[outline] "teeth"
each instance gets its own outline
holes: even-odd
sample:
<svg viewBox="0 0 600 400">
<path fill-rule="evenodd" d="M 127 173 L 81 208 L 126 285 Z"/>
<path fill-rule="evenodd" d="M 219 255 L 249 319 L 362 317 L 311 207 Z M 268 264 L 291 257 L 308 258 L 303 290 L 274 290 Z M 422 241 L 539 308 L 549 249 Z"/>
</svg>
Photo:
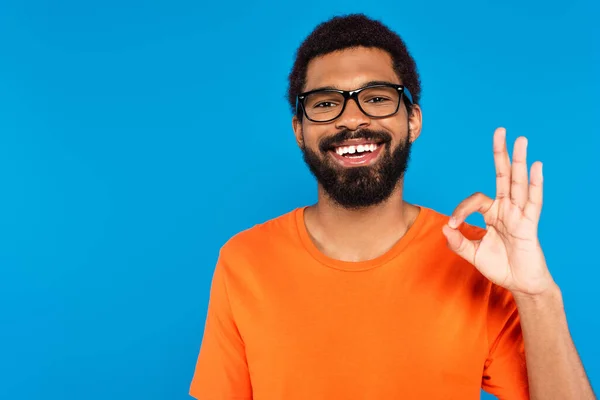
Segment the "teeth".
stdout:
<svg viewBox="0 0 600 400">
<path fill-rule="evenodd" d="M 348 153 L 352 154 L 357 153 L 362 153 L 368 151 L 372 152 L 376 150 L 378 146 L 377 144 L 365 144 L 367 145 L 350 146 L 346 146 L 336 147 L 335 150 L 338 155 L 343 155 Z"/>
</svg>

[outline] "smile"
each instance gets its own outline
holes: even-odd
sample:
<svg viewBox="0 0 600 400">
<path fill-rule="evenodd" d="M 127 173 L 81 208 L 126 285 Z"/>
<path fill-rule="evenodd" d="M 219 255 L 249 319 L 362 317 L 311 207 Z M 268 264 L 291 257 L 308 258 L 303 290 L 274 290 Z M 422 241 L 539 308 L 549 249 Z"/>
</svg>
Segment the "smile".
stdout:
<svg viewBox="0 0 600 400">
<path fill-rule="evenodd" d="M 343 156 L 347 155 L 349 157 L 355 157 L 359 156 L 363 153 L 368 152 L 374 152 L 379 146 L 378 144 L 370 143 L 372 144 L 344 146 L 336 147 L 334 150 L 338 155 Z"/>
<path fill-rule="evenodd" d="M 374 163 L 380 154 L 383 147 L 383 143 L 377 143 L 373 141 L 361 139 L 362 140 L 353 140 L 342 143 L 333 147 L 329 152 L 338 163 L 345 167 L 364 166 Z"/>
</svg>

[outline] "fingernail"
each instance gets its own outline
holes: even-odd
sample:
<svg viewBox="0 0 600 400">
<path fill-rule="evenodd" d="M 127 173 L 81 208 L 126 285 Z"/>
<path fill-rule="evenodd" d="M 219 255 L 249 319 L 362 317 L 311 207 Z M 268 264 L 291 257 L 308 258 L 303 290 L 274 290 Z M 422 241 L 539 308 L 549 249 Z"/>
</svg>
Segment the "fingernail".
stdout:
<svg viewBox="0 0 600 400">
<path fill-rule="evenodd" d="M 457 221 L 456 217 L 452 216 L 449 221 L 449 225 L 451 228 L 455 228 L 457 225 Z"/>
</svg>

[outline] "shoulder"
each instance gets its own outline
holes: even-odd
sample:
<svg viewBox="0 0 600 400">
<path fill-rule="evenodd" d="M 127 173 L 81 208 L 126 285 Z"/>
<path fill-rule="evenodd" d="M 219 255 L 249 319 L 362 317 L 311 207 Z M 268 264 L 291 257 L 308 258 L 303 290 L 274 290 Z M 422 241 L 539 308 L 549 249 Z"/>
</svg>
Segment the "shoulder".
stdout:
<svg viewBox="0 0 600 400">
<path fill-rule="evenodd" d="M 296 239 L 297 235 L 297 217 L 302 208 L 296 208 L 281 215 L 256 224 L 249 228 L 239 232 L 227 240 L 220 250 L 219 254 L 219 258 L 226 260 L 245 258 L 267 253 L 271 250 L 279 247 Z"/>
<path fill-rule="evenodd" d="M 419 231 L 417 243 L 421 245 L 416 249 L 420 251 L 422 260 L 428 260 L 436 266 L 436 273 L 441 277 L 448 276 L 447 282 L 454 287 L 460 282 L 464 283 L 473 289 L 472 293 L 477 295 L 477 301 L 486 303 L 490 302 L 492 306 L 505 307 L 510 300 L 510 294 L 504 289 L 494 284 L 489 280 L 472 264 L 448 248 L 446 238 L 442 231 L 443 226 L 448 223 L 450 215 L 423 206 Z M 486 233 L 486 229 L 476 225 L 463 222 L 459 228 L 462 234 L 469 240 L 480 240 Z"/>
<path fill-rule="evenodd" d="M 448 266 L 452 266 L 453 274 L 457 271 L 475 287 L 480 288 L 473 293 L 479 293 L 479 301 L 485 302 L 492 331 L 498 329 L 506 323 L 506 320 L 512 317 L 516 314 L 516 306 L 513 296 L 509 291 L 498 285 L 490 281 L 483 275 L 470 263 L 455 253 L 448 249 L 444 249 L 437 255 L 449 260 Z M 427 234 L 431 237 L 437 237 L 445 246 L 446 240 L 440 229 L 448 222 L 450 216 L 440 212 L 424 207 L 426 219 L 425 224 L 428 225 Z M 463 222 L 459 229 L 467 239 L 474 240 L 480 240 L 485 234 L 487 229 L 474 225 Z"/>
</svg>

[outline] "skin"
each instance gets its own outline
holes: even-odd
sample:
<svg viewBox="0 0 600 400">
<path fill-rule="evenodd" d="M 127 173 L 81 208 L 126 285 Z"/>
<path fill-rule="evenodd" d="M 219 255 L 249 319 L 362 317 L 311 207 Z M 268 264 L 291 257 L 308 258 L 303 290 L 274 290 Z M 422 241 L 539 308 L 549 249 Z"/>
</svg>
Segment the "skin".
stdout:
<svg viewBox="0 0 600 400">
<path fill-rule="evenodd" d="M 325 254 L 331 257 L 346 261 L 358 261 L 375 258 L 390 249 L 394 244 L 411 226 L 419 212 L 418 208 L 402 200 L 402 183 L 401 181 L 388 200 L 374 207 L 359 211 L 351 211 L 338 206 L 330 199 L 321 187 L 318 188 L 318 203 L 306 209 L 305 222 L 308 230 L 318 248 Z M 308 66 L 305 91 L 327 86 L 348 90 L 359 88 L 369 81 L 384 81 L 401 84 L 402 82 L 392 69 L 392 60 L 388 53 L 378 49 L 359 48 L 346 50 L 326 55 L 311 61 Z M 325 136 L 330 136 L 344 129 L 357 130 L 368 128 L 384 130 L 392 136 L 392 148 L 405 141 L 408 131 L 406 121 L 410 122 L 411 142 L 417 139 L 421 131 L 422 120 L 420 108 L 416 105 L 410 118 L 405 107 L 401 107 L 398 113 L 388 118 L 379 119 L 371 119 L 362 113 L 354 101 L 349 101 L 342 116 L 330 123 L 314 123 L 304 118 L 301 123 L 295 116 L 292 122 L 298 146 L 305 145 L 318 152 L 318 140 Z M 354 226 L 351 231 L 345 227 Z M 378 241 L 372 240 L 375 234 Z"/>
<path fill-rule="evenodd" d="M 515 141 L 512 163 L 508 155 L 505 128 L 498 128 L 493 135 L 493 154 L 496 170 L 496 195 L 494 199 L 480 193 L 473 194 L 458 205 L 443 230 L 449 248 L 472 264 L 488 279 L 512 293 L 518 308 L 524 338 L 531 399 L 596 399 L 569 332 L 561 292 L 549 271 L 538 237 L 538 226 L 542 207 L 543 189 L 542 163 L 534 162 L 528 174 L 527 159 L 527 139 L 521 136 Z M 419 212 L 418 207 L 403 201 L 402 180 L 389 198 L 383 203 L 362 210 L 348 210 L 334 204 L 320 186 L 318 190 L 318 202 L 306 210 L 305 222 L 312 239 L 324 254 L 344 261 L 363 261 L 380 256 L 392 247 L 411 226 Z M 324 86 L 333 86 L 352 91 L 370 81 L 387 81 L 401 84 L 392 67 L 391 57 L 384 51 L 376 49 L 356 48 L 336 52 L 312 60 L 308 67 L 305 91 Z M 410 123 L 410 141 L 416 140 L 421 132 L 422 114 L 417 105 L 410 117 L 403 106 L 394 116 L 382 119 L 371 119 L 363 114 L 353 102 L 349 102 L 345 111 L 338 119 L 328 123 L 314 123 L 305 119 L 300 121 L 294 117 L 292 123 L 297 142 L 318 151 L 317 141 L 342 129 L 356 130 L 368 128 L 385 130 L 392 135 L 392 147 L 397 146 L 408 134 L 406 121 Z M 473 212 L 482 213 L 488 232 L 480 241 L 468 241 L 457 228 Z"/>
</svg>

